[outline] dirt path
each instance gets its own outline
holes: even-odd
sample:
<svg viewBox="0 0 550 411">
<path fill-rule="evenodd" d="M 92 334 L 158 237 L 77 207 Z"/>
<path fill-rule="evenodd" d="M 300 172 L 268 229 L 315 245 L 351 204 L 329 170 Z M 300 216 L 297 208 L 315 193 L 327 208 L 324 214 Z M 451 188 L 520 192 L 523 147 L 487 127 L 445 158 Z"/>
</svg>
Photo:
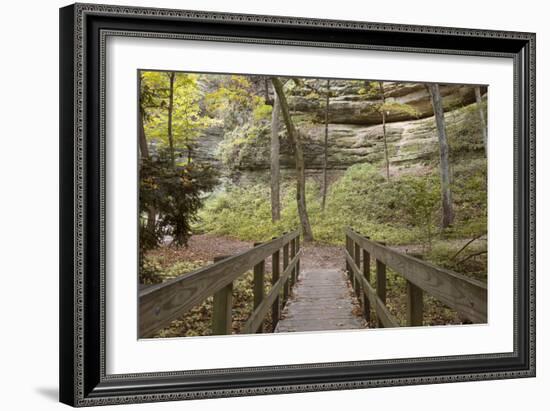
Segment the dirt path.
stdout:
<svg viewBox="0 0 550 411">
<path fill-rule="evenodd" d="M 281 314 L 281 320 L 289 319 L 281 324 L 280 332 L 291 331 L 303 331 L 317 329 L 335 329 L 356 328 L 359 323 L 361 328 L 366 326 L 361 314 L 361 307 L 345 275 L 345 255 L 344 247 L 314 243 L 301 243 L 302 252 L 301 265 L 301 275 L 293 291 L 293 296 Z M 253 247 L 253 241 L 243 241 L 229 237 L 202 234 L 192 236 L 187 247 L 176 247 L 164 246 L 149 253 L 162 267 L 167 269 L 177 263 L 186 262 L 195 263 L 190 266 L 189 271 L 212 264 L 215 257 L 239 254 Z M 205 303 L 189 314 L 179 319 L 169 329 L 163 330 L 163 335 L 170 336 L 197 335 L 208 333 L 210 322 L 209 312 Z M 425 307 L 424 319 L 426 324 L 458 324 L 462 322 L 456 314 L 445 309 L 437 300 L 430 298 Z M 391 313 L 402 320 L 406 305 L 406 295 L 401 287 L 394 284 L 388 290 L 387 303 Z M 241 307 L 235 317 L 242 318 L 241 322 L 247 319 L 252 309 L 252 301 L 248 290 L 252 287 L 250 278 L 248 283 L 241 284 L 244 288 L 237 299 Z M 421 245 L 390 246 L 395 250 L 406 253 L 422 253 Z M 322 310 L 317 307 L 315 301 L 320 302 L 319 296 L 327 297 L 330 290 L 332 303 L 326 304 Z M 267 258 L 265 266 L 266 272 L 266 281 L 270 281 L 271 269 L 271 258 Z M 466 243 L 468 239 L 451 241 L 457 250 Z M 323 286 L 318 290 L 314 289 L 316 284 Z M 481 238 L 474 243 L 486 241 Z M 186 271 L 176 273 L 180 276 Z M 319 315 L 326 310 L 326 315 Z M 324 320 L 328 318 L 329 325 Z"/>
<path fill-rule="evenodd" d="M 343 247 L 313 243 L 303 243 L 302 248 L 301 268 L 304 270 L 321 269 L 332 269 L 343 270 L 345 267 L 345 259 Z"/>
<path fill-rule="evenodd" d="M 230 237 L 226 237 L 207 234 L 200 234 L 191 237 L 187 247 L 176 247 L 164 246 L 149 252 L 149 256 L 158 258 L 159 263 L 164 267 L 169 267 L 179 261 L 202 261 L 204 266 L 212 263 L 215 257 L 233 255 L 246 251 L 253 247 L 253 242 L 249 241 L 244 241 Z M 302 253 L 301 266 L 303 270 L 318 269 L 334 269 L 343 270 L 345 266 L 345 261 L 344 252 L 342 247 L 320 244 L 302 243 Z M 267 258 L 266 265 L 266 270 L 271 271 L 271 261 Z"/>
<path fill-rule="evenodd" d="M 206 265 L 211 264 L 215 257 L 233 255 L 243 252 L 253 247 L 253 243 L 229 237 L 224 237 L 207 234 L 202 234 L 198 235 L 193 235 L 190 239 L 187 247 L 182 246 L 178 247 L 164 246 L 149 252 L 149 256 L 154 257 L 158 257 L 160 264 L 164 267 L 168 267 L 180 261 L 201 261 Z"/>
</svg>

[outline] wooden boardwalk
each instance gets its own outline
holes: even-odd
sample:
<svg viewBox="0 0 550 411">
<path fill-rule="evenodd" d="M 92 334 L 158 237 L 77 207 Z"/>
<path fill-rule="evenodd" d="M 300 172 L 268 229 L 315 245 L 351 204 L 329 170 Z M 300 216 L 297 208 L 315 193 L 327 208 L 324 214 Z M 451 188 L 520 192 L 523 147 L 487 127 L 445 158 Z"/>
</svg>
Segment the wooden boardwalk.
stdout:
<svg viewBox="0 0 550 411">
<path fill-rule="evenodd" d="M 353 314 L 352 310 L 357 303 L 342 271 L 337 269 L 315 269 L 311 270 L 304 270 L 300 275 L 299 280 L 294 287 L 292 295 L 282 313 L 281 318 L 277 325 L 275 332 L 288 332 L 355 329 L 365 328 L 365 321 L 360 317 Z"/>
<path fill-rule="evenodd" d="M 388 308 L 386 298 L 389 285 L 386 276 L 387 267 L 406 280 L 406 326 L 424 326 L 424 292 L 455 311 L 466 321 L 477 324 L 487 322 L 487 284 L 402 253 L 357 232 L 347 226 L 345 233 L 346 250 L 330 249 L 311 245 L 301 248 L 299 229 L 235 255 L 229 256 L 203 268 L 142 289 L 139 294 L 140 338 L 148 338 L 209 297 L 213 295 L 212 336 L 233 334 L 233 282 L 253 269 L 253 311 L 240 330 L 244 334 L 263 332 L 267 316 L 271 314 L 271 324 L 277 324 L 275 332 L 359 329 L 366 327 L 366 323 L 380 327 L 397 327 L 403 325 Z M 266 262 L 271 263 L 271 287 L 266 294 Z M 282 300 L 287 300 L 281 316 L 280 310 Z M 371 271 L 375 271 L 375 283 L 371 282 Z M 345 262 L 347 275 L 342 271 Z M 356 295 L 361 297 L 360 305 Z"/>
</svg>

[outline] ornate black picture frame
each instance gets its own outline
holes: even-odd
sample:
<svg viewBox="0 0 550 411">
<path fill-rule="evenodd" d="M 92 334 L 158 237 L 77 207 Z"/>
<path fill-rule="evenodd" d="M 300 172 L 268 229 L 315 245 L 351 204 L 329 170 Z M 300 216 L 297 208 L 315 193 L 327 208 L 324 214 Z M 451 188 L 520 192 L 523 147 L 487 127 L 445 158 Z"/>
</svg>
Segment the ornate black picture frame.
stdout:
<svg viewBox="0 0 550 411">
<path fill-rule="evenodd" d="M 82 406 L 344 389 L 527 377 L 535 376 L 535 34 L 529 33 L 326 20 L 83 4 L 76 4 L 60 9 L 60 236 L 60 401 L 75 406 Z M 105 65 L 105 38 L 112 35 L 160 38 L 189 38 L 229 42 L 290 45 L 509 58 L 513 60 L 514 72 L 514 349 L 512 353 L 502 353 L 395 360 L 379 360 L 223 369 L 111 375 L 105 372 L 105 223 Z"/>
</svg>

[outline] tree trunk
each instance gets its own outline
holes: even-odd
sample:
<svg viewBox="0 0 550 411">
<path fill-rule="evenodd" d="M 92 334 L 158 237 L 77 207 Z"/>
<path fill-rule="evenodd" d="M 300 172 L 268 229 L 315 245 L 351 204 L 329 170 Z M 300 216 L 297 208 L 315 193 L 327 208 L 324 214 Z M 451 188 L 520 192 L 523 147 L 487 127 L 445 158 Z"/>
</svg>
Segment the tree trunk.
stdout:
<svg viewBox="0 0 550 411">
<path fill-rule="evenodd" d="M 170 83 L 169 88 L 169 93 L 168 116 L 168 135 L 170 154 L 170 158 L 172 167 L 175 167 L 175 156 L 174 147 L 173 130 L 172 132 L 173 124 L 173 106 L 174 92 L 175 72 L 169 72 L 169 79 Z"/>
<path fill-rule="evenodd" d="M 296 165 L 296 174 L 297 190 L 296 195 L 298 212 L 305 242 L 306 241 L 313 241 L 313 235 L 307 212 L 305 184 L 306 184 L 305 175 L 305 165 L 300 136 L 295 128 L 291 118 L 287 101 L 283 89 L 281 81 L 276 77 L 271 77 L 272 83 L 279 98 L 280 105 L 289 139 L 294 148 L 295 161 Z"/>
<path fill-rule="evenodd" d="M 146 137 L 144 124 L 145 120 L 145 110 L 143 106 L 143 102 L 141 96 L 141 80 L 142 82 L 141 71 L 138 77 L 138 89 L 140 94 L 139 105 L 139 125 L 138 129 L 139 139 L 139 144 L 141 156 L 142 159 L 149 159 L 150 154 L 149 153 Z M 148 210 L 147 215 L 147 221 L 146 228 L 152 235 L 155 231 L 156 219 L 156 212 L 155 208 L 151 206 Z"/>
<path fill-rule="evenodd" d="M 145 115 L 141 95 L 141 80 L 142 82 L 141 71 L 138 76 L 138 89 L 140 94 L 139 103 L 139 117 L 138 132 L 140 153 L 142 158 L 149 158 L 149 152 L 146 139 L 144 123 L 145 119 Z"/>
<path fill-rule="evenodd" d="M 327 190 L 328 181 L 327 180 L 328 153 L 328 133 L 329 111 L 330 85 L 330 80 L 327 78 L 326 100 L 325 105 L 325 125 L 324 148 L 323 176 L 322 196 L 322 200 L 321 207 L 323 211 L 325 210 Z"/>
<path fill-rule="evenodd" d="M 475 94 L 477 106 L 481 122 L 482 128 L 483 141 L 486 159 L 487 157 L 487 128 L 486 121 L 482 104 L 481 93 L 480 87 L 478 86 L 476 87 L 475 88 Z"/>
<path fill-rule="evenodd" d="M 274 105 L 274 102 L 271 98 L 270 100 L 269 91 L 269 86 L 270 80 L 269 82 L 269 77 L 264 77 L 264 95 L 265 103 L 268 105 Z"/>
<path fill-rule="evenodd" d="M 438 132 L 440 159 L 440 176 L 441 186 L 442 206 L 443 214 L 442 212 L 441 228 L 445 228 L 453 224 L 454 216 L 452 205 L 452 196 L 450 184 L 449 157 L 449 150 L 446 133 L 444 114 L 441 96 L 438 84 L 431 84 L 427 86 L 431 96 L 435 120 Z"/>
<path fill-rule="evenodd" d="M 149 152 L 147 144 L 146 135 L 145 137 L 144 118 L 144 114 L 142 109 L 140 110 L 139 131 L 139 144 L 141 156 L 143 158 L 149 158 Z"/>
<path fill-rule="evenodd" d="M 380 81 L 379 84 L 382 101 L 381 114 L 382 118 L 383 134 L 384 147 L 385 155 L 386 167 L 386 171 L 387 181 L 390 182 L 389 159 L 387 142 L 386 127 L 386 114 L 383 108 L 384 103 L 385 105 L 385 93 L 383 85 L 383 82 Z"/>
<path fill-rule="evenodd" d="M 147 215 L 147 222 L 146 227 L 147 231 L 151 234 L 154 234 L 156 226 L 156 211 L 155 207 L 152 206 L 148 208 Z"/>
<path fill-rule="evenodd" d="M 280 109 L 280 103 L 276 92 L 273 99 L 272 115 L 271 146 L 271 205 L 272 221 L 274 222 L 280 220 L 280 165 L 279 160 L 280 146 L 279 137 L 280 121 L 279 117 Z"/>
</svg>

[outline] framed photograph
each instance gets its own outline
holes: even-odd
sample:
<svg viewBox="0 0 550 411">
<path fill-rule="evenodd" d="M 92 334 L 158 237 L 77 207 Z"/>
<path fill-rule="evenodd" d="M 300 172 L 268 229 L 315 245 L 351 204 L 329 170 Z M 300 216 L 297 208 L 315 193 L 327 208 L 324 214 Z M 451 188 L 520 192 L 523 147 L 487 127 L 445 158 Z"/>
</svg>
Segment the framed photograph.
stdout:
<svg viewBox="0 0 550 411">
<path fill-rule="evenodd" d="M 83 4 L 60 9 L 60 214 L 60 400 L 66 404 L 82 406 L 528 377 L 535 376 L 535 34 L 527 33 Z"/>
</svg>

